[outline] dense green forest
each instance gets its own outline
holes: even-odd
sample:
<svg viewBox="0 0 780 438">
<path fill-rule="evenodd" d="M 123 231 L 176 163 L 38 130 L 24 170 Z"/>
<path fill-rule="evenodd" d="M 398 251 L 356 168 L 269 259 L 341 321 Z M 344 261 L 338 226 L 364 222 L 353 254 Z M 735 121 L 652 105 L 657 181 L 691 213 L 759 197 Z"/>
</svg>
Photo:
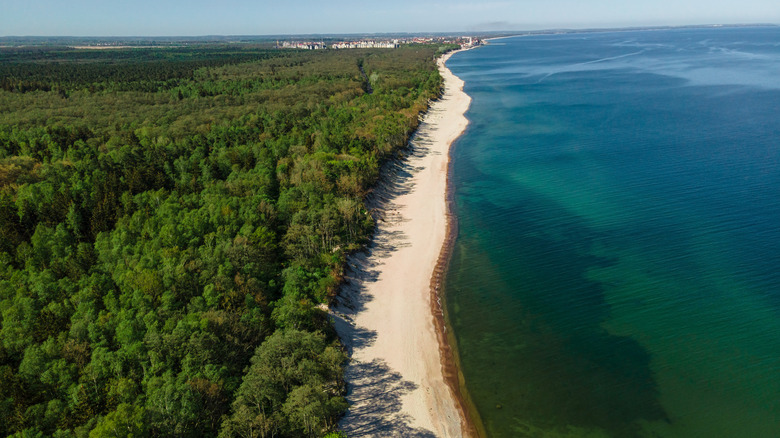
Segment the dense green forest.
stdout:
<svg viewBox="0 0 780 438">
<path fill-rule="evenodd" d="M 374 226 L 362 200 L 378 178 L 381 164 L 404 148 L 429 102 L 440 93 L 441 79 L 432 60 L 444 47 L 413 46 L 392 50 L 312 51 L 276 51 L 246 46 L 229 45 L 188 48 L 113 50 L 79 50 L 60 48 L 0 48 L 0 436 L 34 437 L 173 436 L 273 437 L 322 436 L 332 431 L 345 408 L 343 372 L 346 357 L 319 303 L 328 303 L 340 283 L 345 256 L 366 242 Z"/>
</svg>

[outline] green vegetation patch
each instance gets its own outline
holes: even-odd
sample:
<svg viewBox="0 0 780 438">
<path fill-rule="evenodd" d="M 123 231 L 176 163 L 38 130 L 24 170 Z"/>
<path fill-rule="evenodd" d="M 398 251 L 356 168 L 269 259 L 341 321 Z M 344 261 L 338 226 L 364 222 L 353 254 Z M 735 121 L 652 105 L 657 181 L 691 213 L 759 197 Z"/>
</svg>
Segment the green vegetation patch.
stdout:
<svg viewBox="0 0 780 438">
<path fill-rule="evenodd" d="M 340 283 L 345 256 L 366 242 L 374 225 L 362 201 L 378 177 L 380 165 L 404 147 L 431 99 L 440 93 L 441 81 L 433 61 L 437 47 L 418 46 L 399 49 L 326 52 L 278 52 L 253 48 L 143 49 L 94 51 L 54 49 L 5 49 L 0 66 L 0 436 L 140 436 L 322 436 L 334 430 L 337 419 L 345 409 L 343 371 L 345 357 L 324 312 L 316 306 L 331 299 Z M 372 93 L 367 93 L 361 64 L 370 80 Z"/>
</svg>

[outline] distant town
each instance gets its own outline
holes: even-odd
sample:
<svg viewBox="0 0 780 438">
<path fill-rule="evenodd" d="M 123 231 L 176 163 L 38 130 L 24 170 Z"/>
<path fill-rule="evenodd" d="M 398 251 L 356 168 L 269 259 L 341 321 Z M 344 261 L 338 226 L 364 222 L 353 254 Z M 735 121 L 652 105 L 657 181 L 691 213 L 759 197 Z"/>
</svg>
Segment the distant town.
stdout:
<svg viewBox="0 0 780 438">
<path fill-rule="evenodd" d="M 464 48 L 480 45 L 484 42 L 478 38 L 469 36 L 463 36 L 461 37 L 415 37 L 405 38 L 383 39 L 376 40 L 372 39 L 365 39 L 350 41 L 324 42 L 325 41 L 277 41 L 276 48 L 281 49 L 300 49 L 309 50 L 342 49 L 381 48 L 393 49 L 405 44 L 457 44 Z"/>
</svg>

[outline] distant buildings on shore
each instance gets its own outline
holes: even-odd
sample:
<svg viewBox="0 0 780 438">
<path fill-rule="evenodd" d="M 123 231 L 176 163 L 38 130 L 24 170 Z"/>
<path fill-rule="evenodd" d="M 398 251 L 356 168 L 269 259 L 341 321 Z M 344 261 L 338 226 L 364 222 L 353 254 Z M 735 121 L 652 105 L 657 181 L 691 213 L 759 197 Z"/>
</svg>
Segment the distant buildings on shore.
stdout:
<svg viewBox="0 0 780 438">
<path fill-rule="evenodd" d="M 393 40 L 381 41 L 368 40 L 352 41 L 347 41 L 331 44 L 330 48 L 337 49 L 344 49 L 367 48 L 389 48 L 391 49 L 399 47 L 399 42 L 398 38 Z"/>
<path fill-rule="evenodd" d="M 281 42 L 277 41 L 276 48 L 283 49 L 299 49 L 316 50 L 328 48 L 327 47 L 324 42 L 309 42 L 287 41 L 283 41 Z"/>
<path fill-rule="evenodd" d="M 308 41 L 277 41 L 276 48 L 281 49 L 296 49 L 313 50 L 336 49 L 384 48 L 393 49 L 398 47 L 403 44 L 457 44 L 465 48 L 481 45 L 482 41 L 478 38 L 469 36 L 461 37 L 420 37 L 377 40 L 362 40 L 331 42 L 318 41 L 314 42 Z"/>
<path fill-rule="evenodd" d="M 344 41 L 330 43 L 326 43 L 322 41 L 316 42 L 285 41 L 281 42 L 277 42 L 277 48 L 284 49 L 304 49 L 311 50 L 334 49 L 346 49 L 369 48 L 387 48 L 391 49 L 399 47 L 399 40 L 393 40 L 380 41 L 372 40 Z"/>
</svg>

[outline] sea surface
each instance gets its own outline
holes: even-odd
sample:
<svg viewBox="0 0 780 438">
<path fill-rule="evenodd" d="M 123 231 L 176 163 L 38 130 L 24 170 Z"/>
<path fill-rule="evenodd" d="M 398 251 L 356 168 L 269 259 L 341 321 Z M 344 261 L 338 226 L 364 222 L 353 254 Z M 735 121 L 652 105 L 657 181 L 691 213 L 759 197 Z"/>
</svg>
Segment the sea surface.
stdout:
<svg viewBox="0 0 780 438">
<path fill-rule="evenodd" d="M 473 102 L 467 116 L 472 124 L 454 146 L 452 180 L 459 231 L 446 279 L 446 309 L 469 395 L 490 437 L 780 437 L 780 27 L 757 27 L 578 33 L 517 37 L 495 40 L 487 46 L 454 55 L 447 66 L 462 79 Z"/>
</svg>

